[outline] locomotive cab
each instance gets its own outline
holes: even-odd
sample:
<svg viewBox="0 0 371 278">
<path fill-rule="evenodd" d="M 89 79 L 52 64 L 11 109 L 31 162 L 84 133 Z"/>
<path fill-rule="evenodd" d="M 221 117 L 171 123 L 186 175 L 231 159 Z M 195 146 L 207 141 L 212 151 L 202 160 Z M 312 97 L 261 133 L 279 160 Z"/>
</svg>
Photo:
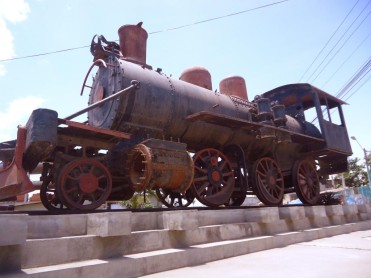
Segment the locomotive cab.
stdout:
<svg viewBox="0 0 371 278">
<path fill-rule="evenodd" d="M 320 131 L 320 136 L 325 141 L 311 150 L 311 156 L 317 157 L 321 167 L 320 174 L 333 174 L 343 172 L 347 170 L 347 157 L 352 155 L 352 151 L 342 109 L 342 105 L 347 103 L 309 84 L 294 84 L 280 87 L 265 93 L 263 96 L 279 102 L 286 106 L 286 114 L 294 118 L 303 125 L 307 135 L 316 136 L 316 130 Z"/>
</svg>

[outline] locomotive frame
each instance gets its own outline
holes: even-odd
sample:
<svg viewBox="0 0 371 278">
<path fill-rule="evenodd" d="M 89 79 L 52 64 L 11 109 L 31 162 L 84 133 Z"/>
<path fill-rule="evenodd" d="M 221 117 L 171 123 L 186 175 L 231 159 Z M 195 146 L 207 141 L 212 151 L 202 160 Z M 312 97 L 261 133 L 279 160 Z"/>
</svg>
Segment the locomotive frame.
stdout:
<svg viewBox="0 0 371 278">
<path fill-rule="evenodd" d="M 283 86 L 262 94 L 249 101 L 240 77 L 226 80 L 221 86 L 221 92 L 211 91 L 211 82 L 200 68 L 187 72 L 179 81 L 164 75 L 160 69 L 154 70 L 145 61 L 147 32 L 139 25 L 124 25 L 119 29 L 120 46 L 113 42 L 109 42 L 102 36 L 98 36 L 98 42 L 93 38 L 91 51 L 95 59 L 84 81 L 83 92 L 88 75 L 94 66 L 99 66 L 90 94 L 88 107 L 64 119 L 59 119 L 56 111 L 41 109 L 34 110 L 25 127 L 18 126 L 17 140 L 0 143 L 0 159 L 3 163 L 3 168 L 0 172 L 0 200 L 8 199 L 31 191 L 36 188 L 29 178 L 42 164 L 40 196 L 45 207 L 50 210 L 57 209 L 94 210 L 109 200 L 128 200 L 137 192 L 153 188 L 165 206 L 188 206 L 195 198 L 206 206 L 240 206 L 248 193 L 255 195 L 266 205 L 281 205 L 284 194 L 295 192 L 304 204 L 315 205 L 320 195 L 320 179 L 327 175 L 347 171 L 347 159 L 352 153 L 342 108 L 345 102 L 309 84 L 293 84 Z M 318 120 L 318 127 L 306 121 L 306 112 L 313 110 Z M 88 123 L 76 123 L 73 118 L 88 111 Z"/>
</svg>

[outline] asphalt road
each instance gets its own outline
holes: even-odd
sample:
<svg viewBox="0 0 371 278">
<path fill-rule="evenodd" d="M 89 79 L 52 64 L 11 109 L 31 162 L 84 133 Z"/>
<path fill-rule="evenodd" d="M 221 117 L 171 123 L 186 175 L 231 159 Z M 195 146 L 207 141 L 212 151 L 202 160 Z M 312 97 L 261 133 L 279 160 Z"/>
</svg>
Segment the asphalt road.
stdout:
<svg viewBox="0 0 371 278">
<path fill-rule="evenodd" d="M 152 278 L 163 277 L 191 278 L 203 277 L 201 278 L 222 277 L 251 277 L 258 278 L 262 277 L 266 278 L 291 277 L 309 278 L 318 277 L 371 278 L 371 230 L 361 231 L 300 243 L 281 248 L 272 249 L 240 256 L 196 266 L 178 269 L 145 276 L 142 277 Z"/>
</svg>

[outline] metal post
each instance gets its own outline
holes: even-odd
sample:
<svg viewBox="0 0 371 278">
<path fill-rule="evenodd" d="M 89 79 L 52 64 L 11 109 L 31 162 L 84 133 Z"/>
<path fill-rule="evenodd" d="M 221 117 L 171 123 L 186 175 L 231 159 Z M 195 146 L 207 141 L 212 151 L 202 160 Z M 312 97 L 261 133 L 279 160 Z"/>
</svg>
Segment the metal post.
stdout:
<svg viewBox="0 0 371 278">
<path fill-rule="evenodd" d="M 351 136 L 351 139 L 356 141 L 363 151 L 364 153 L 364 157 L 366 164 L 366 168 L 368 179 L 368 183 L 371 187 L 371 177 L 370 170 L 371 172 L 369 162 L 366 149 L 362 147 L 362 146 L 359 142 L 355 136 Z"/>
<path fill-rule="evenodd" d="M 369 166 L 370 163 L 368 159 L 367 152 L 365 148 L 363 148 L 365 159 L 366 163 L 366 167 L 368 179 L 369 184 L 371 187 L 371 179 L 370 170 L 371 172 L 370 168 L 370 164 Z"/>
</svg>

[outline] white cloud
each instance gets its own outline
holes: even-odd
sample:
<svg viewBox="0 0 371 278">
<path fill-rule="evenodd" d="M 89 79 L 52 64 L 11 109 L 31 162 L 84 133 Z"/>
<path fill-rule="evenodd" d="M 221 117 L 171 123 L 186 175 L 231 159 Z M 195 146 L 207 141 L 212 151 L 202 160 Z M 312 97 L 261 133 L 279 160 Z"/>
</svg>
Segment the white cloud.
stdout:
<svg viewBox="0 0 371 278">
<path fill-rule="evenodd" d="M 0 112 L 0 142 L 11 140 L 16 138 L 16 132 L 18 124 L 25 125 L 32 111 L 40 107 L 43 102 L 44 104 L 44 99 L 38 97 L 32 96 L 28 96 L 30 97 L 25 97 L 20 99 L 16 99 L 11 102 L 8 106 L 5 112 Z"/>
<path fill-rule="evenodd" d="M 24 0 L 0 0 L 0 60 L 12 58 L 15 56 L 14 46 L 13 42 L 14 38 L 12 34 L 7 25 L 7 21 L 14 24 L 26 20 L 31 8 L 29 6 Z M 0 64 L 0 76 L 5 75 L 6 71 L 4 64 Z"/>
</svg>

